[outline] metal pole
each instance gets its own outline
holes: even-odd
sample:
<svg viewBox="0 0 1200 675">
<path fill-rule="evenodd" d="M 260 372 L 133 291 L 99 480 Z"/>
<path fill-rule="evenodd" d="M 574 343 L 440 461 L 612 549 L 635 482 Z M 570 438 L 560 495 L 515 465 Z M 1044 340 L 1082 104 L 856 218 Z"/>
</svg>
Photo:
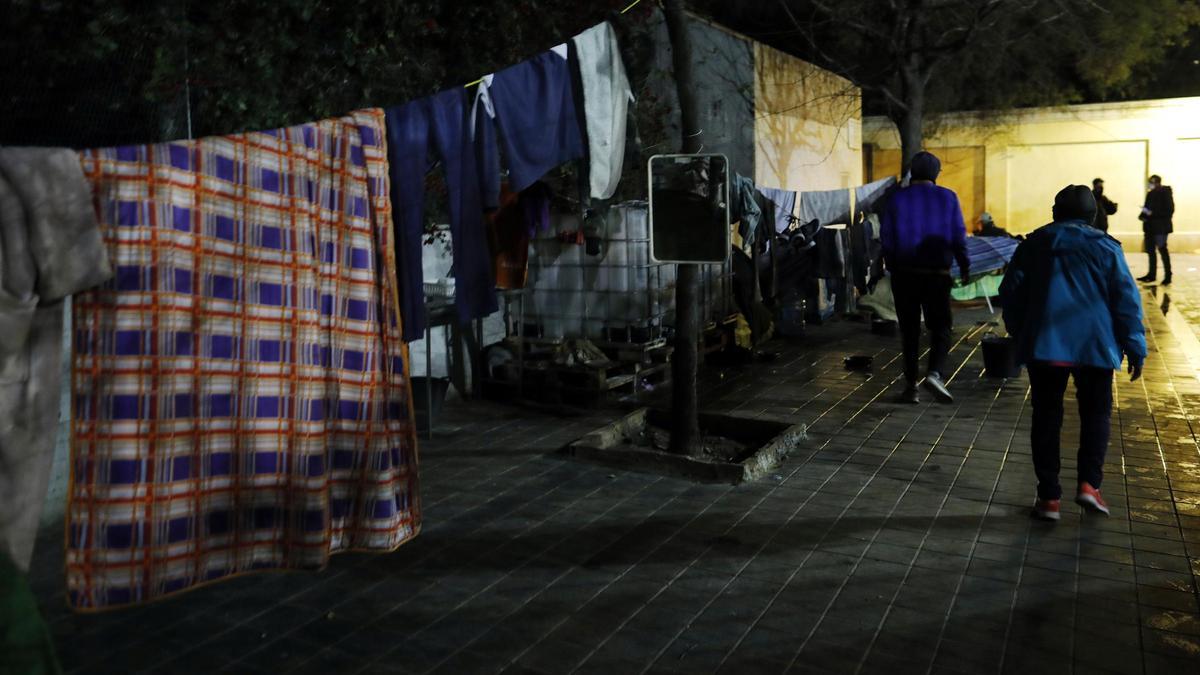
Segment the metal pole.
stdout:
<svg viewBox="0 0 1200 675">
<path fill-rule="evenodd" d="M 425 339 L 426 353 L 426 380 L 425 385 L 426 389 L 427 439 L 433 439 L 433 420 L 432 367 L 432 328 L 427 320 Z"/>
<path fill-rule="evenodd" d="M 476 340 L 474 354 L 471 355 L 472 361 L 474 365 L 473 371 L 475 379 L 472 388 L 472 399 L 480 399 L 482 396 L 482 381 L 483 365 L 481 361 L 483 350 L 483 336 L 482 319 L 475 319 L 475 333 Z"/>
<path fill-rule="evenodd" d="M 524 336 L 525 306 L 526 290 L 523 289 L 519 297 L 520 301 L 517 345 L 518 349 L 518 399 L 523 401 L 524 363 L 524 353 L 525 349 Z"/>
</svg>

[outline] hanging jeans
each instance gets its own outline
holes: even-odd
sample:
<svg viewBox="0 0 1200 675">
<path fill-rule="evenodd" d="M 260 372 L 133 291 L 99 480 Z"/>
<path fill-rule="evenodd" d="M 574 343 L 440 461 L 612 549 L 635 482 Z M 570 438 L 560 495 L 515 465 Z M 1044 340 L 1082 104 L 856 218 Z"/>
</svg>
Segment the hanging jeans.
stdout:
<svg viewBox="0 0 1200 675">
<path fill-rule="evenodd" d="M 929 371 L 945 375 L 944 368 L 950 345 L 952 318 L 950 302 L 951 278 L 948 274 L 912 272 L 893 272 L 891 282 L 902 341 L 904 358 L 904 374 L 909 385 L 916 385 L 919 372 L 919 351 L 921 328 L 921 316 L 923 311 L 926 326 L 930 333 Z"/>
<path fill-rule="evenodd" d="M 1061 498 L 1062 489 L 1059 481 L 1060 461 L 1060 434 L 1064 416 L 1064 397 L 1069 377 L 1074 377 L 1080 420 L 1080 443 L 1077 458 L 1078 480 L 1087 482 L 1095 488 L 1100 489 L 1103 473 L 1103 465 L 1109 441 L 1112 400 L 1113 371 L 1105 368 L 1059 366 L 1036 362 L 1027 365 L 1030 380 L 1033 415 L 1031 441 L 1035 471 L 1038 481 L 1038 498 L 1048 500 Z"/>
<path fill-rule="evenodd" d="M 1146 251 L 1149 258 L 1149 266 L 1148 277 L 1154 279 L 1157 275 L 1157 263 L 1158 253 L 1162 256 L 1165 278 L 1171 277 L 1171 262 L 1168 247 L 1168 235 L 1164 234 L 1146 234 L 1144 242 Z"/>
<path fill-rule="evenodd" d="M 424 336 L 425 322 L 422 258 L 424 230 L 424 178 L 431 165 L 429 153 L 431 146 L 442 160 L 448 193 L 457 314 L 461 324 L 494 313 L 498 308 L 484 219 L 475 146 L 469 133 L 469 109 L 466 89 L 457 88 L 389 109 L 386 113 L 388 144 L 396 238 L 400 299 L 405 341 L 413 341 Z"/>
</svg>

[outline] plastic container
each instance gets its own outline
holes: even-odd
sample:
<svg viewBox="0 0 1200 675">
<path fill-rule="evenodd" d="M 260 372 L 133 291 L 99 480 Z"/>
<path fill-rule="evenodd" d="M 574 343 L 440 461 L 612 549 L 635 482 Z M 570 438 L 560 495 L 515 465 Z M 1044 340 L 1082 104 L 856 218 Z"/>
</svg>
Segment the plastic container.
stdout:
<svg viewBox="0 0 1200 675">
<path fill-rule="evenodd" d="M 620 240 L 610 240 L 601 259 L 605 265 L 622 267 L 629 266 L 635 266 L 644 267 L 650 265 L 650 241 Z"/>
<path fill-rule="evenodd" d="M 445 278 L 434 280 L 425 280 L 423 283 L 423 289 L 424 295 L 428 298 L 447 299 L 455 297 L 455 279 L 451 278 Z"/>
<path fill-rule="evenodd" d="M 994 334 L 986 334 L 981 341 L 981 349 L 984 361 L 984 372 L 988 377 L 1003 378 L 1013 378 L 1020 376 L 1021 368 L 1017 363 L 1016 345 L 1012 338 L 999 336 Z"/>
<path fill-rule="evenodd" d="M 645 240 L 649 238 L 648 215 L 645 203 L 634 204 L 621 208 L 611 209 L 607 218 L 608 230 L 601 233 L 610 240 L 622 240 L 626 239 Z"/>
</svg>

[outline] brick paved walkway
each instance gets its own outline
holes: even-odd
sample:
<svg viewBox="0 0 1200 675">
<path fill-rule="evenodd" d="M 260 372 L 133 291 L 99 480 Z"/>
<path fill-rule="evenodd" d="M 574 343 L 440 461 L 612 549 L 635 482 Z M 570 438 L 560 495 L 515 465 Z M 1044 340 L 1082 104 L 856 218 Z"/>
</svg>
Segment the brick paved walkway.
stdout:
<svg viewBox="0 0 1200 675">
<path fill-rule="evenodd" d="M 1033 522 L 1026 515 L 1033 496 L 1026 380 L 999 382 L 981 377 L 979 310 L 957 314 L 952 406 L 894 404 L 899 373 L 895 340 L 870 335 L 863 324 L 840 323 L 813 330 L 810 339 L 787 345 L 776 363 L 705 373 L 706 408 L 809 424 L 811 439 L 773 478 L 740 487 L 706 486 L 568 462 L 549 453 L 617 413 L 565 419 L 489 404 L 451 407 L 440 437 L 421 446 L 426 529 L 416 540 L 391 556 L 339 555 L 326 572 L 257 575 L 206 588 L 149 607 L 97 616 L 71 616 L 61 601 L 61 544 L 51 532 L 39 548 L 35 584 L 54 629 L 65 666 L 74 672 L 251 673 L 641 673 L 1195 673 L 1200 672 L 1200 445 L 1196 437 L 1200 390 L 1187 339 L 1180 341 L 1147 291 L 1150 359 L 1142 382 L 1119 378 L 1105 491 L 1112 518 L 1083 517 L 1072 503 L 1057 526 Z M 876 355 L 876 376 L 846 372 L 840 360 L 851 352 Z M 1182 272 L 1195 261 L 1180 260 L 1175 293 L 1200 299 L 1200 274 Z M 1063 448 L 1070 448 L 1078 428 L 1069 417 Z M 1064 483 L 1072 482 L 1074 459 L 1064 455 Z M 1180 298 L 1175 307 L 1200 322 Z"/>
</svg>

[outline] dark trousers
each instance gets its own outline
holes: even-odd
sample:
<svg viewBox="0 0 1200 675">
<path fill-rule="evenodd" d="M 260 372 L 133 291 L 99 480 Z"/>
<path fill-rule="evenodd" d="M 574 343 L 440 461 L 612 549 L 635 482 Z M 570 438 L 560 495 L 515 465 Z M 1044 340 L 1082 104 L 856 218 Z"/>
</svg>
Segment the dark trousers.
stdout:
<svg viewBox="0 0 1200 675">
<path fill-rule="evenodd" d="M 1159 253 L 1162 257 L 1165 277 L 1171 277 L 1171 265 L 1170 256 L 1168 248 L 1168 235 L 1155 235 L 1147 234 L 1145 237 L 1145 249 L 1149 258 L 1149 267 L 1148 276 L 1153 277 L 1157 277 L 1157 259 Z"/>
<path fill-rule="evenodd" d="M 950 345 L 952 318 L 950 302 L 951 279 L 948 274 L 895 272 L 891 278 L 893 295 L 902 339 L 905 377 L 910 385 L 916 384 L 919 372 L 919 354 L 922 312 L 924 312 L 925 324 L 930 333 L 929 371 L 942 374 Z"/>
<path fill-rule="evenodd" d="M 1043 499 L 1060 499 L 1062 491 L 1059 481 L 1060 461 L 1060 434 L 1064 416 L 1064 397 L 1069 377 L 1074 377 L 1080 421 L 1080 440 L 1077 458 L 1078 480 L 1087 482 L 1098 489 L 1102 481 L 1104 461 L 1109 441 L 1112 400 L 1113 371 L 1109 369 L 1086 367 L 1066 367 L 1035 363 L 1028 365 L 1033 411 L 1031 441 L 1035 471 L 1038 481 L 1038 498 Z"/>
<path fill-rule="evenodd" d="M 448 194 L 448 212 L 454 264 L 455 300 L 459 322 L 464 324 L 495 312 L 498 307 L 492 263 L 485 226 L 476 151 L 468 132 L 469 112 L 466 94 L 450 88 L 438 94 L 388 109 L 386 115 L 390 179 L 396 238 L 396 261 L 404 340 L 408 342 L 422 338 L 427 320 L 424 293 L 422 255 L 425 232 L 425 179 L 430 166 L 430 152 L 435 149 L 441 160 Z"/>
</svg>

